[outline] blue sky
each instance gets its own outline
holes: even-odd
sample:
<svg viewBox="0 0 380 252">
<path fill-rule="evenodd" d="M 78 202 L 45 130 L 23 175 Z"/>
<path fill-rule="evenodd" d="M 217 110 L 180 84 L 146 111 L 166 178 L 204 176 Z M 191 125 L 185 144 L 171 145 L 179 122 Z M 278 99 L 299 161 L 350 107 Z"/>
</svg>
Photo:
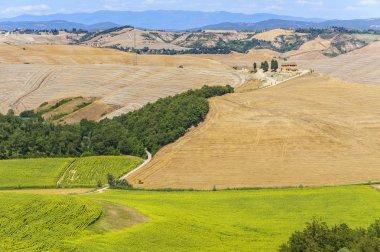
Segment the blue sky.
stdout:
<svg viewBox="0 0 380 252">
<path fill-rule="evenodd" d="M 220 0 L 216 1 L 212 0 L 85 0 L 0 0 L 0 18 L 17 16 L 23 14 L 43 14 L 62 13 L 85 12 L 92 12 L 98 10 L 131 10 L 135 11 L 150 10 L 189 10 L 212 11 L 224 11 L 244 13 L 257 13 L 262 12 L 307 17 L 318 17 L 332 19 L 342 19 L 365 18 L 380 17 L 380 0 L 280 0 L 272 0 L 268 1 L 258 0 Z"/>
</svg>

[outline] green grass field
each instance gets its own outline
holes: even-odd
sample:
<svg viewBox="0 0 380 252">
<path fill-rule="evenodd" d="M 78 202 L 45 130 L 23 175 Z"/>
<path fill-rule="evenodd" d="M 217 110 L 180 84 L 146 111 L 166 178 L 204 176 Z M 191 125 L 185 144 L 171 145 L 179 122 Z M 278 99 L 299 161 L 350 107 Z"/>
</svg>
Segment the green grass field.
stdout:
<svg viewBox="0 0 380 252">
<path fill-rule="evenodd" d="M 100 216 L 102 211 L 101 207 L 95 203 L 78 197 L 24 195 L 20 194 L 12 194 L 0 193 L 0 227 L 0 251 L 76 251 L 69 242 L 79 235 L 85 235 L 84 230 Z"/>
<path fill-rule="evenodd" d="M 139 165 L 144 161 L 141 158 L 129 156 L 98 156 L 100 157 L 68 158 L 50 158 L 30 159 L 0 160 L 0 189 L 33 188 L 47 188 L 56 187 L 61 176 L 65 173 L 65 177 L 61 185 L 68 187 L 96 187 L 100 179 L 104 186 L 107 182 L 107 174 L 111 173 L 117 178 L 130 171 Z"/>
<path fill-rule="evenodd" d="M 47 158 L 43 159 L 31 159 L 23 160 L 25 159 L 11 160 L 0 160 L 0 188 L 11 188 L 11 189 L 19 187 L 55 187 L 57 181 L 66 167 L 73 161 L 73 159 L 67 158 Z"/>
<path fill-rule="evenodd" d="M 12 194 L 0 194 L 1 205 L 0 210 L 0 223 L 5 226 L 18 227 L 17 232 L 6 229 L 0 236 L 0 240 L 7 239 L 6 247 L 12 249 L 19 248 L 18 241 L 22 244 L 42 244 L 42 235 L 33 233 L 42 222 L 49 238 L 46 242 L 44 249 L 48 251 L 60 250 L 71 251 L 120 251 L 120 247 L 125 251 L 276 251 L 280 244 L 287 241 L 290 235 L 296 230 L 302 230 L 307 222 L 314 217 L 320 218 L 330 224 L 346 223 L 352 227 L 366 227 L 380 217 L 380 193 L 368 185 L 339 187 L 295 189 L 224 191 L 191 192 L 121 191 L 114 190 L 103 194 L 92 194 L 80 196 L 59 196 L 59 197 Z M 119 224 L 118 230 L 98 233 L 92 229 L 82 230 L 97 215 L 101 201 L 128 206 L 147 216 L 150 221 L 131 227 L 122 228 Z M 67 214 L 66 211 L 72 203 L 73 207 Z M 19 241 L 25 234 L 28 239 Z M 55 231 L 59 234 L 56 238 L 52 235 Z M 85 216 L 79 213 L 85 208 Z M 60 229 L 56 224 L 64 222 Z M 5 216 L 11 216 L 11 220 L 6 220 Z M 87 200 L 91 201 L 98 206 L 90 204 Z M 70 240 L 65 238 L 74 234 Z"/>
<path fill-rule="evenodd" d="M 78 241 L 78 246 L 87 251 L 106 251 L 116 250 L 119 246 L 128 247 L 130 251 L 173 251 L 276 251 L 280 244 L 287 241 L 292 232 L 303 229 L 306 223 L 314 217 L 321 218 L 331 224 L 336 224 L 344 222 L 354 227 L 366 227 L 376 219 L 380 217 L 380 193 L 369 186 L 349 186 L 328 188 L 243 191 L 195 192 L 179 192 L 115 191 L 105 194 L 86 196 L 91 199 L 101 199 L 130 206 L 151 218 L 151 222 L 127 229 L 122 232 L 109 233 L 101 236 L 97 235 L 87 239 Z"/>
<path fill-rule="evenodd" d="M 115 178 L 119 178 L 119 177 L 135 168 L 143 162 L 141 158 L 129 156 L 100 156 L 96 157 L 88 157 L 80 158 L 71 164 L 68 170 L 65 175 L 64 179 L 62 183 L 63 186 L 87 186 L 96 187 L 99 180 L 104 186 L 107 182 L 107 174 L 109 173 L 113 174 Z"/>
</svg>

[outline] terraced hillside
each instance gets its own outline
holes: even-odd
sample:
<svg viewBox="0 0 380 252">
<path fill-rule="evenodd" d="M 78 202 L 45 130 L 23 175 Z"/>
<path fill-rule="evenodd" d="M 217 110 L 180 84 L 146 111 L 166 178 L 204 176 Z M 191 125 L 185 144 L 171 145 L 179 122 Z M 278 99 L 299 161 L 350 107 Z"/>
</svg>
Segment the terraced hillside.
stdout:
<svg viewBox="0 0 380 252">
<path fill-rule="evenodd" d="M 273 88 L 249 92 L 233 94 L 211 99 L 211 110 L 206 122 L 175 143 L 161 150 L 147 166 L 135 173 L 129 178 L 136 186 L 146 188 L 192 188 L 211 189 L 215 186 L 219 188 L 297 186 L 301 185 L 312 186 L 363 183 L 370 181 L 380 181 L 379 158 L 378 152 L 380 148 L 380 120 L 379 103 L 380 86 L 351 84 L 327 77 L 314 74 L 292 80 Z"/>
<path fill-rule="evenodd" d="M 112 113 L 110 117 L 139 108 L 148 102 L 154 102 L 159 98 L 179 93 L 192 88 L 198 88 L 204 85 L 241 85 L 244 77 L 229 67 L 215 61 L 200 59 L 188 56 L 154 56 L 146 55 L 138 57 L 136 62 L 135 55 L 114 50 L 76 46 L 54 46 L 38 45 L 18 46 L 2 45 L 0 49 L 0 87 L 2 91 L 0 95 L 0 112 L 5 113 L 11 108 L 18 112 L 28 109 L 34 109 L 47 101 L 54 101 L 70 97 L 79 97 L 96 98 L 91 110 L 67 119 L 68 122 L 74 122 L 84 118 L 93 119 L 92 111 L 104 106 L 108 113 L 108 107 L 121 108 Z"/>
</svg>

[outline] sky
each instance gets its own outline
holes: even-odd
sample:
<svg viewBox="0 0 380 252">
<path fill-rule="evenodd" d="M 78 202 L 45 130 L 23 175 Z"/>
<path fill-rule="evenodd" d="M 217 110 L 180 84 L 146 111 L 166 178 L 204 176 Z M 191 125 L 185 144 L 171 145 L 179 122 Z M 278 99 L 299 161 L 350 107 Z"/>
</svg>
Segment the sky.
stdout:
<svg viewBox="0 0 380 252">
<path fill-rule="evenodd" d="M 24 14 L 33 14 L 38 15 L 58 13 L 93 12 L 99 10 L 126 10 L 133 11 L 156 10 L 182 10 L 205 11 L 225 11 L 252 14 L 261 12 L 310 18 L 315 17 L 329 19 L 380 18 L 380 0 L 272 0 L 268 1 L 262 0 L 166 0 L 0 0 L 0 18 L 12 17 Z"/>
</svg>

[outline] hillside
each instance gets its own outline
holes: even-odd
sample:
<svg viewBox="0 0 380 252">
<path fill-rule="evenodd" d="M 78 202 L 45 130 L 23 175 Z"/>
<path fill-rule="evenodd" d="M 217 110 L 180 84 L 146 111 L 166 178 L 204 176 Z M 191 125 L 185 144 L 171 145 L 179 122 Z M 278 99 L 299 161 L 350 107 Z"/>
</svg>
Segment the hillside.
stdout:
<svg viewBox="0 0 380 252">
<path fill-rule="evenodd" d="M 226 22 L 216 23 L 195 29 L 194 30 L 200 29 L 215 30 L 223 30 L 228 29 L 228 30 L 251 31 L 255 31 L 277 29 L 286 29 L 305 28 L 309 28 L 324 29 L 332 27 L 343 27 L 349 29 L 361 29 L 365 30 L 367 29 L 380 30 L 380 18 L 368 19 L 344 20 L 332 20 L 322 21 L 318 22 L 286 19 L 280 19 L 277 18 L 273 19 L 265 20 L 258 22 Z"/>
<path fill-rule="evenodd" d="M 211 100 L 211 110 L 206 122 L 186 135 L 175 143 L 164 148 L 155 156 L 151 163 L 130 177 L 135 186 L 145 188 L 195 188 L 199 189 L 251 187 L 317 186 L 362 183 L 380 180 L 380 173 L 377 167 L 380 159 L 375 154 L 380 146 L 379 137 L 380 115 L 378 109 L 380 86 L 351 84 L 314 74 L 292 80 L 273 88 L 250 92 L 231 94 Z"/>
<path fill-rule="evenodd" d="M 84 34 L 79 34 L 69 33 L 62 31 L 57 34 L 53 34 L 52 32 L 25 33 L 19 32 L 0 32 L 0 46 L 5 45 L 3 44 L 14 45 L 38 44 L 53 45 L 66 45 L 71 43 L 81 38 Z"/>
<path fill-rule="evenodd" d="M 112 174 L 115 178 L 119 178 L 132 170 L 142 163 L 142 159 L 134 156 L 97 156 L 95 157 L 67 158 L 44 158 L 32 159 L 34 158 L 24 159 L 0 160 L 0 190 L 9 189 L 9 190 L 31 188 L 40 188 L 40 190 L 50 188 L 55 188 L 58 186 L 62 188 L 80 187 L 94 188 L 101 187 L 107 184 L 107 174 Z"/>
<path fill-rule="evenodd" d="M 236 52 L 245 54 L 252 50 L 266 49 L 281 53 L 285 53 L 297 50 L 306 43 L 314 41 L 319 38 L 331 42 L 329 46 L 320 52 L 327 56 L 332 57 L 364 47 L 374 40 L 368 39 L 368 35 L 377 35 L 366 32 L 357 31 L 358 34 L 352 34 L 352 31 L 339 28 L 317 29 L 277 29 L 266 31 L 252 32 L 248 32 L 232 30 L 209 30 L 182 32 L 149 31 L 136 29 L 132 27 L 122 27 L 94 33 L 90 33 L 80 39 L 81 44 L 94 47 L 109 47 L 129 52 L 136 52 L 139 54 L 165 54 L 169 55 L 182 54 L 229 54 Z"/>
<path fill-rule="evenodd" d="M 0 95 L 0 112 L 5 113 L 11 108 L 17 112 L 21 112 L 28 109 L 35 109 L 45 102 L 52 102 L 71 97 L 95 98 L 94 104 L 87 108 L 93 108 L 80 116 L 69 120 L 69 122 L 76 122 L 83 118 L 92 118 L 99 119 L 99 116 L 104 116 L 103 111 L 109 113 L 111 108 L 113 112 L 108 116 L 112 117 L 141 107 L 146 103 L 156 101 L 158 98 L 176 94 L 192 88 L 198 88 L 204 85 L 239 85 L 244 82 L 245 75 L 215 61 L 187 56 L 164 56 L 142 55 L 137 57 L 137 62 L 135 55 L 114 50 L 79 46 L 25 45 L 21 46 L 7 45 L 0 45 L 0 74 L 2 78 L 0 82 L 0 87 L 2 91 Z M 94 116 L 91 111 L 101 108 L 101 113 Z"/>
<path fill-rule="evenodd" d="M 350 52 L 351 53 L 344 54 L 334 58 L 327 58 L 321 59 L 309 57 L 298 61 L 301 66 L 305 68 L 312 69 L 316 71 L 348 81 L 353 81 L 361 83 L 380 84 L 380 41 L 371 44 L 361 49 Z"/>
</svg>

